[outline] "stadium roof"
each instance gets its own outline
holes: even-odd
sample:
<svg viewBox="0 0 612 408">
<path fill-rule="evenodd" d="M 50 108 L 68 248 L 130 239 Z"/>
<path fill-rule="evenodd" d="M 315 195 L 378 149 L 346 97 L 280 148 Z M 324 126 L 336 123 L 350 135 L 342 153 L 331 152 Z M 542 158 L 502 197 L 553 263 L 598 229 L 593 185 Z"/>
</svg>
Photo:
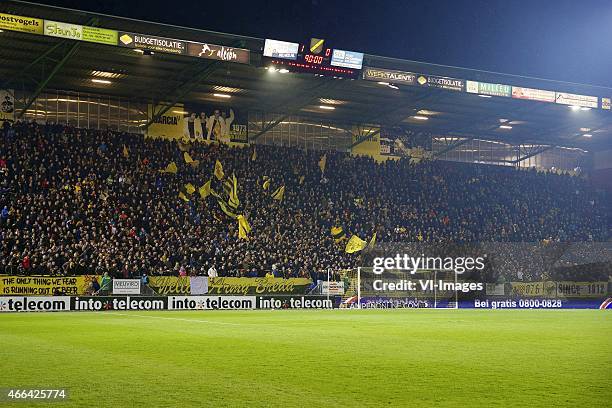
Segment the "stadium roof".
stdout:
<svg viewBox="0 0 612 408">
<path fill-rule="evenodd" d="M 612 143 L 612 111 L 601 109 L 570 109 L 567 105 L 499 97 L 481 97 L 475 94 L 414 86 L 390 86 L 373 81 L 324 78 L 310 74 L 278 74 L 264 69 L 261 56 L 265 39 L 221 33 L 16 1 L 0 2 L 0 13 L 4 13 L 164 37 L 250 49 L 250 64 L 230 63 L 162 53 L 148 56 L 127 48 L 10 31 L 0 32 L 0 76 L 3 80 L 1 87 L 32 90 L 53 89 L 105 94 L 146 101 L 220 103 L 215 93 L 230 94 L 232 107 L 288 114 L 298 114 L 322 118 L 339 123 L 401 125 L 441 135 L 485 138 L 513 143 L 544 143 L 554 145 L 580 147 L 587 150 L 609 147 Z M 365 54 L 363 66 L 547 90 L 610 98 L 612 94 L 611 88 L 554 81 L 409 61 Z M 93 83 L 94 70 L 116 74 L 111 84 Z M 334 110 L 322 110 L 319 105 L 334 105 Z"/>
</svg>

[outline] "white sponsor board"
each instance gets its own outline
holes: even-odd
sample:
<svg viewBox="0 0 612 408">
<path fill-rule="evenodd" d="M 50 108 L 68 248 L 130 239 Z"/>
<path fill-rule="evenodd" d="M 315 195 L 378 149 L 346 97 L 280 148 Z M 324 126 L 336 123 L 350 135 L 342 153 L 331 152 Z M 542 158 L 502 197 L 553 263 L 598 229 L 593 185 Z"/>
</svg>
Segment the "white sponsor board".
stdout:
<svg viewBox="0 0 612 408">
<path fill-rule="evenodd" d="M 559 92 L 556 91 L 555 98 L 556 103 L 560 104 L 577 106 L 584 107 L 594 108 L 598 108 L 598 98 L 599 97 Z"/>
<path fill-rule="evenodd" d="M 328 294 L 331 295 L 343 295 L 344 293 L 344 282 L 327 281 L 323 281 L 322 284 L 322 293 L 326 295 Z"/>
<path fill-rule="evenodd" d="M 549 91 L 545 90 L 530 88 L 518 87 L 512 86 L 512 98 L 537 101 L 555 103 L 555 91 Z"/>
<path fill-rule="evenodd" d="M 63 38 L 75 40 L 83 40 L 83 26 L 74 24 L 59 22 L 48 20 L 44 20 L 44 34 L 48 36 L 58 37 Z"/>
<path fill-rule="evenodd" d="M 138 279 L 113 279 L 113 294 L 141 294 L 141 281 Z"/>
<path fill-rule="evenodd" d="M 66 296 L 52 296 L 50 297 L 0 297 L 0 312 L 24 312 L 47 311 L 70 311 L 70 297 Z"/>
<path fill-rule="evenodd" d="M 168 310 L 235 310 L 256 309 L 256 296 L 168 296 Z"/>
</svg>

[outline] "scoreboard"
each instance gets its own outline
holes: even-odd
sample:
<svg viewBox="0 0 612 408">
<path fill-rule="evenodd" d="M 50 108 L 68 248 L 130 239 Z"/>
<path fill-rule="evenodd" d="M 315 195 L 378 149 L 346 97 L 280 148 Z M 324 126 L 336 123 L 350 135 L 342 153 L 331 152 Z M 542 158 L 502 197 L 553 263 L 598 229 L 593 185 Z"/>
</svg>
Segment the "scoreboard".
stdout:
<svg viewBox="0 0 612 408">
<path fill-rule="evenodd" d="M 326 46 L 324 39 L 312 38 L 309 44 L 303 44 L 267 39 L 266 39 L 263 52 L 264 62 L 295 72 L 311 73 L 328 76 L 351 78 L 357 78 L 362 67 L 363 61 L 363 53 L 330 48 Z"/>
</svg>

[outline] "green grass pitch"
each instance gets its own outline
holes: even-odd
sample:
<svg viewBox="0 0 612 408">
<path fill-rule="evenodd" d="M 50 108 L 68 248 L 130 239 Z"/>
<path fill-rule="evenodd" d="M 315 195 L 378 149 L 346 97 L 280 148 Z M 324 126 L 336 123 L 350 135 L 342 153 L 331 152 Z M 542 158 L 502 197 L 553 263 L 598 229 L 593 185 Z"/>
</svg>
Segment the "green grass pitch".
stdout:
<svg viewBox="0 0 612 408">
<path fill-rule="evenodd" d="M 0 315 L 0 387 L 61 387 L 70 390 L 69 400 L 61 403 L 0 403 L 0 406 L 105 407 L 142 407 L 237 406 L 260 407 L 360 406 L 551 407 L 609 407 L 612 402 L 612 315 L 609 311 L 471 310 L 292 311 L 124 312 L 25 313 Z"/>
</svg>

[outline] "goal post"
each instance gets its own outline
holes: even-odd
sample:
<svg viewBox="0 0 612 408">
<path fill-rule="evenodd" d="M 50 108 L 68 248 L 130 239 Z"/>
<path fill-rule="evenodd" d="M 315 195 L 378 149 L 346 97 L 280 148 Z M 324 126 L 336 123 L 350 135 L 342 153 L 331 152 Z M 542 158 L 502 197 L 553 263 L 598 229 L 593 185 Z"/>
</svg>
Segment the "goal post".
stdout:
<svg viewBox="0 0 612 408">
<path fill-rule="evenodd" d="M 376 274 L 373 267 L 359 267 L 352 270 L 346 271 L 349 283 L 343 301 L 343 307 L 357 309 L 367 308 L 371 309 L 378 308 L 388 309 L 393 308 L 420 308 L 455 309 L 459 307 L 458 290 L 460 283 L 457 272 L 453 270 L 433 269 L 420 269 L 413 272 L 399 269 L 388 269 Z"/>
</svg>

